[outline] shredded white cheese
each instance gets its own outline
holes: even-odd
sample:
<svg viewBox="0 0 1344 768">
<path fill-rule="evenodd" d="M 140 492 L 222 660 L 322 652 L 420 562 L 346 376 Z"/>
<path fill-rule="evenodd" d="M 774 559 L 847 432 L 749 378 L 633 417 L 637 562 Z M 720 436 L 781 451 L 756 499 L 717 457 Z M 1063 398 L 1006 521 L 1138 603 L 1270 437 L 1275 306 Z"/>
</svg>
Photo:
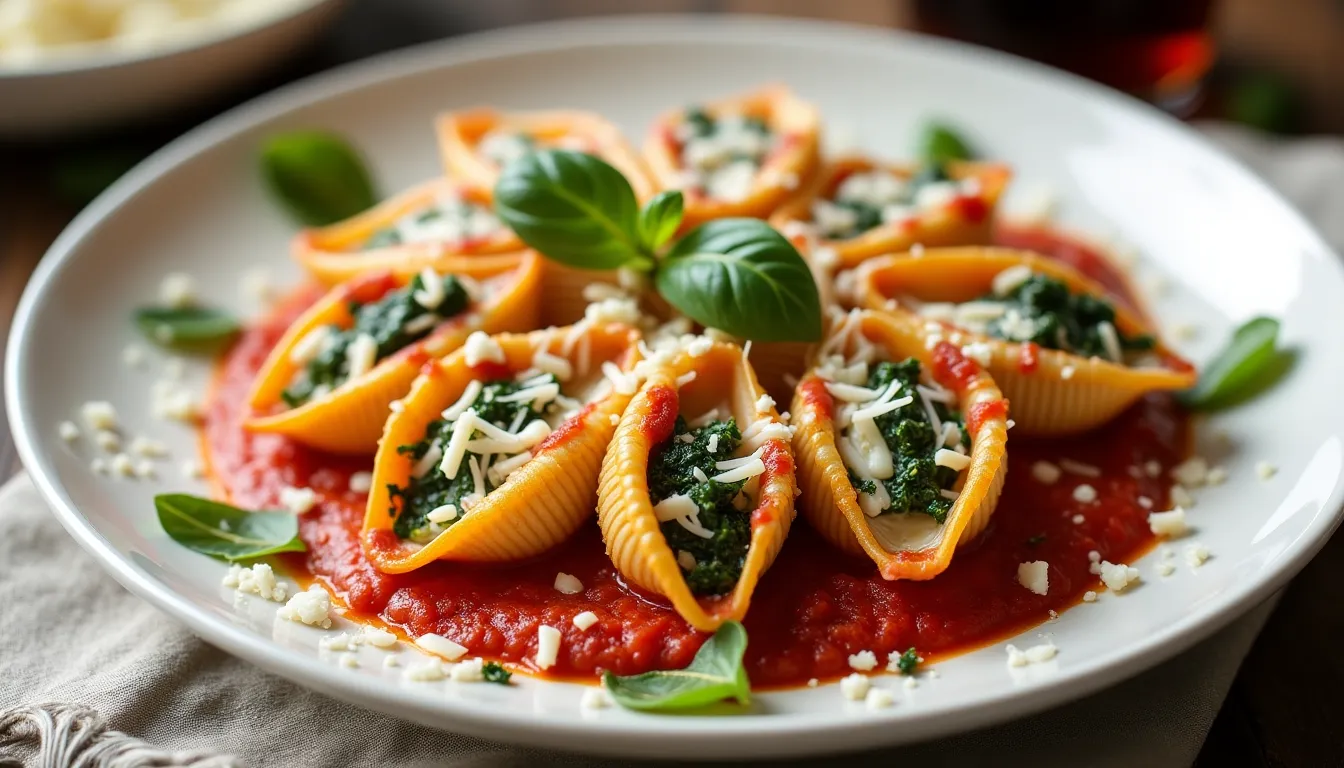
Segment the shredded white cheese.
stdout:
<svg viewBox="0 0 1344 768">
<path fill-rule="evenodd" d="M 570 595 L 577 594 L 583 591 L 583 583 L 576 577 L 567 573 L 559 572 L 556 576 L 554 582 L 554 589 L 563 594 Z"/>
<path fill-rule="evenodd" d="M 415 644 L 423 649 L 452 661 L 456 661 L 467 653 L 467 648 L 441 635 L 434 633 L 429 633 L 416 638 Z"/>
<path fill-rule="evenodd" d="M 543 670 L 548 669 L 555 664 L 558 658 L 559 647 L 562 635 L 558 629 L 547 625 L 541 625 L 538 629 L 538 648 L 535 661 L 538 667 Z"/>
<path fill-rule="evenodd" d="M 1017 571 L 1017 581 L 1025 588 L 1038 595 L 1047 595 L 1049 581 L 1048 574 L 1049 563 L 1043 561 L 1033 561 L 1019 564 Z"/>
</svg>

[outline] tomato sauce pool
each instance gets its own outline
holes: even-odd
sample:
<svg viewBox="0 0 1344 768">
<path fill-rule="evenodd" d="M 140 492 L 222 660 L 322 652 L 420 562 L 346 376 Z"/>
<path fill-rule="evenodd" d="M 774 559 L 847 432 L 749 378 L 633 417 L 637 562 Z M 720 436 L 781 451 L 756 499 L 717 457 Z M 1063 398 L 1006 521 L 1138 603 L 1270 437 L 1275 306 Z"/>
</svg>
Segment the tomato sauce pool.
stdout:
<svg viewBox="0 0 1344 768">
<path fill-rule="evenodd" d="M 969 650 L 1024 630 L 1079 602 L 1085 590 L 1101 589 L 1088 564 L 1090 550 L 1113 562 L 1127 562 L 1152 546 L 1146 508 L 1166 509 L 1168 483 L 1144 470 L 1154 460 L 1165 469 L 1184 459 L 1188 442 L 1186 417 L 1167 396 L 1145 398 L 1103 429 L 1075 438 L 1043 440 L 1012 437 L 1010 469 L 1001 502 L 987 530 L 957 553 L 949 569 L 930 582 L 883 581 L 870 561 L 841 555 L 798 519 L 777 561 L 760 582 L 745 622 L 750 638 L 746 662 L 755 687 L 786 687 L 849 674 L 849 655 L 871 649 L 881 659 L 914 646 L 926 659 Z M 286 565 L 300 580 L 317 579 L 328 586 L 356 619 L 385 623 L 413 637 L 434 631 L 466 646 L 472 654 L 499 659 L 532 673 L 539 625 L 556 626 L 563 634 L 560 658 L 548 677 L 590 677 L 602 669 L 622 674 L 686 666 L 706 636 L 690 629 L 672 609 L 626 587 L 606 556 L 595 521 L 554 551 L 526 563 L 489 568 L 439 562 L 405 575 L 382 574 L 367 561 L 358 543 L 366 495 L 348 490 L 350 474 L 371 469 L 372 459 L 325 456 L 277 435 L 250 434 L 241 427 L 252 379 L 289 322 L 320 295 L 314 287 L 295 294 L 268 319 L 247 331 L 222 363 L 204 420 L 203 441 L 218 491 L 245 508 L 277 507 L 283 486 L 309 486 L 319 493 L 320 503 L 299 522 L 308 553 L 287 556 Z M 1133 300 L 1123 278 L 1089 247 L 1044 230 L 1012 230 L 999 234 L 1002 244 L 1029 247 L 1068 262 Z M 1100 478 L 1066 474 L 1055 484 L 1044 484 L 1031 478 L 1032 463 L 1066 458 L 1100 467 Z M 1017 583 L 1018 564 L 1039 559 L 1049 563 L 1049 594 L 1039 596 Z M 576 576 L 584 586 L 579 594 L 563 595 L 552 586 L 558 571 Z M 599 621 L 584 632 L 572 625 L 574 615 L 593 610 Z M 1072 493 L 1083 482 L 1096 488 L 1096 502 L 1078 503 Z"/>
</svg>

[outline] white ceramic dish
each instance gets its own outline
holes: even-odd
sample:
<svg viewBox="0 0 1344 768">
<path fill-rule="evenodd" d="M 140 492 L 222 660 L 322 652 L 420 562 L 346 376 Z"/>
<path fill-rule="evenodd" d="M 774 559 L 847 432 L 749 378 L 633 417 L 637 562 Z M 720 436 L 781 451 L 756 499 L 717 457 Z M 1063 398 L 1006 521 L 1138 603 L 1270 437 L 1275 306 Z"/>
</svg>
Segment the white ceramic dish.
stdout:
<svg viewBox="0 0 1344 768">
<path fill-rule="evenodd" d="M 919 740 L 1020 716 L 1112 684 L 1188 647 L 1281 587 L 1316 552 L 1339 522 L 1344 416 L 1330 406 L 1344 361 L 1334 330 L 1344 326 L 1344 271 L 1321 239 L 1275 193 L 1188 129 L 1134 102 L 1057 72 L 984 51 L 870 29 L 786 21 L 644 19 L 541 26 L 480 36 L 382 58 L 284 89 L 203 126 L 145 162 L 86 210 L 55 243 L 22 299 L 6 364 L 8 401 L 22 458 L 63 524 L 126 587 L 185 623 L 210 642 L 279 674 L 346 700 L 439 727 L 512 741 L 615 754 L 699 758 L 794 755 Z M 1177 574 L 1161 579 L 1152 556 L 1138 562 L 1144 584 L 1074 609 L 1016 641 L 1027 645 L 1047 631 L 1061 652 L 1051 663 L 1009 670 L 1002 643 L 938 664 L 941 676 L 911 691 L 895 685 L 897 706 L 875 713 L 844 699 L 836 686 L 760 695 L 747 715 L 651 716 L 616 710 L 580 711 L 580 686 L 524 680 L 516 688 L 406 682 L 366 647 L 360 670 L 343 669 L 316 645 L 317 631 L 273 618 L 275 605 L 252 599 L 237 610 L 219 582 L 224 567 L 172 543 L 156 525 L 150 497 L 167 489 L 203 489 L 166 464 L 159 482 L 117 482 L 90 474 L 88 447 L 67 447 L 55 430 L 87 399 L 111 399 L 130 430 L 166 438 L 179 459 L 194 454 L 193 434 L 150 418 L 147 389 L 157 372 L 125 368 L 120 350 L 135 338 L 127 313 L 152 298 L 165 271 L 192 272 L 220 304 L 248 311 L 233 289 L 244 270 L 260 261 L 297 280 L 285 257 L 291 226 L 262 193 L 251 162 L 255 143 L 271 130 L 320 125 L 344 133 L 366 152 L 388 191 L 438 172 L 430 119 L 440 109 L 486 103 L 515 107 L 570 106 L 600 110 L 637 135 L 663 107 L 740 90 L 771 80 L 786 81 L 829 116 L 833 135 L 848 132 L 867 150 L 903 156 L 920 118 L 937 113 L 968 129 L 979 144 L 1020 169 L 1016 195 L 1048 183 L 1061 195 L 1065 226 L 1120 234 L 1146 257 L 1137 267 L 1141 282 L 1169 282 L 1151 301 L 1163 323 L 1197 323 L 1201 334 L 1183 351 L 1204 360 L 1237 322 L 1260 312 L 1282 317 L 1286 340 L 1303 351 L 1298 369 L 1271 394 L 1202 426 L 1202 435 L 1225 429 L 1231 448 L 1203 447 L 1231 471 L 1227 484 L 1202 491 L 1190 521 L 1214 558 L 1195 570 L 1178 558 Z M 1266 482 L 1252 467 L 1264 459 L 1281 468 Z M 202 387 L 209 371 L 203 364 L 187 372 L 191 384 Z"/>
<path fill-rule="evenodd" d="M 288 0 L 284 9 L 247 23 L 202 26 L 174 41 L 142 50 L 107 42 L 83 44 L 48 56 L 28 66 L 0 66 L 0 136 L 16 137 L 70 133 L 149 116 L 173 107 L 191 104 L 246 80 L 288 55 L 321 30 L 341 6 L 340 0 Z"/>
</svg>

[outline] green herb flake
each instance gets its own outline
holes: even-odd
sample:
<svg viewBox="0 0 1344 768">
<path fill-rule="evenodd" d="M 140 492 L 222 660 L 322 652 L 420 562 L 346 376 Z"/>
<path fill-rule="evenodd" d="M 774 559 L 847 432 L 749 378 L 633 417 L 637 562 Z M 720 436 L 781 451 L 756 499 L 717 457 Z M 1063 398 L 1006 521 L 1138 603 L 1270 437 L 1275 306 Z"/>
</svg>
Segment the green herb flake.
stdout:
<svg viewBox="0 0 1344 768">
<path fill-rule="evenodd" d="M 901 654 L 897 661 L 897 667 L 901 675 L 913 675 L 923 660 L 917 653 L 916 648 L 912 647 Z"/>
<path fill-rule="evenodd" d="M 602 678 L 603 685 L 617 703 L 631 709 L 646 711 L 669 711 L 701 707 L 730 698 L 743 705 L 750 702 L 750 687 L 743 661 L 747 644 L 747 633 L 738 621 L 727 621 L 702 646 L 688 666 L 682 670 L 655 671 L 632 676 L 618 676 L 606 671 Z"/>
<path fill-rule="evenodd" d="M 135 310 L 134 321 L 137 327 L 147 339 L 158 345 L 178 351 L 213 352 L 226 345 L 236 337 L 241 327 L 237 320 L 223 311 L 198 307 L 167 308 L 148 307 Z"/>
<path fill-rule="evenodd" d="M 298 535 L 298 521 L 292 513 L 267 511 L 249 511 L 207 499 L 185 494 L 161 494 L 154 501 L 160 525 L 171 539 L 196 552 L 232 562 L 251 560 L 276 553 L 305 551 L 306 547 Z"/>
<path fill-rule="evenodd" d="M 1035 547 L 1046 541 L 1046 536 L 1043 532 L 1032 536 L 1026 540 L 1027 547 Z"/>
<path fill-rule="evenodd" d="M 482 668 L 482 673 L 483 677 L 486 682 L 509 686 L 512 673 L 500 664 L 492 661 L 484 664 Z"/>
</svg>

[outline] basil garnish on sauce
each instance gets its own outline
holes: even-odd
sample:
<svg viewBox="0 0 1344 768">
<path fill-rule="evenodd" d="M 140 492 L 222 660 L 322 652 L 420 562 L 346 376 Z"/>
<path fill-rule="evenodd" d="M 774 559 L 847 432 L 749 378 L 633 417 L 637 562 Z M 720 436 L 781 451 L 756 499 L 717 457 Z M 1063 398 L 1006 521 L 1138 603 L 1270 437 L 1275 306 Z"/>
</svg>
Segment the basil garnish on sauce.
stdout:
<svg viewBox="0 0 1344 768">
<path fill-rule="evenodd" d="M 377 200 L 372 180 L 361 157 L 351 145 L 339 136 L 319 131 L 296 131 L 270 136 L 260 152 L 260 166 L 263 179 L 277 200 L 301 223 L 311 226 L 324 226 L 348 218 L 373 206 Z"/>
<path fill-rule="evenodd" d="M 721 219 L 707 222 L 676 241 L 671 240 L 682 220 L 682 193 L 670 190 L 654 197 L 641 209 L 627 180 L 614 168 L 594 156 L 563 150 L 545 150 L 532 153 L 506 166 L 495 189 L 495 212 L 526 244 L 554 260 L 573 267 L 602 270 L 626 267 L 652 275 L 656 288 L 671 305 L 694 321 L 736 336 L 764 341 L 816 341 L 821 335 L 820 297 L 806 263 L 787 239 L 758 219 Z"/>
<path fill-rule="evenodd" d="M 137 326 L 146 338 L 159 345 L 180 350 L 212 350 L 231 341 L 240 330 L 240 325 L 233 317 L 219 310 L 197 307 L 170 308 L 148 307 L 139 309 L 135 312 L 134 319 Z"/>
<path fill-rule="evenodd" d="M 1276 346 L 1280 324 L 1278 320 L 1266 317 L 1256 317 L 1241 325 L 1235 332 L 1225 348 L 1206 365 L 1196 385 L 1181 395 L 1181 402 L 1188 407 L 1199 410 L 1216 410 L 1240 403 L 1270 387 L 1290 369 L 1295 358 L 1290 350 L 1281 350 Z"/>
<path fill-rule="evenodd" d="M 254 559 L 277 553 L 305 551 L 306 547 L 298 535 L 297 518 L 291 513 L 264 511 L 253 512 L 210 500 L 186 494 L 162 494 L 155 497 L 155 505 L 159 522 L 171 539 L 196 552 L 232 562 Z"/>
<path fill-rule="evenodd" d="M 617 703 L 630 709 L 656 711 L 695 708 L 731 698 L 744 705 L 749 703 L 750 687 L 743 661 L 747 643 L 747 633 L 739 622 L 729 621 L 724 623 L 710 639 L 705 642 L 687 667 L 681 670 L 654 671 L 632 676 L 617 676 L 608 671 L 603 674 L 603 685 Z"/>
</svg>

